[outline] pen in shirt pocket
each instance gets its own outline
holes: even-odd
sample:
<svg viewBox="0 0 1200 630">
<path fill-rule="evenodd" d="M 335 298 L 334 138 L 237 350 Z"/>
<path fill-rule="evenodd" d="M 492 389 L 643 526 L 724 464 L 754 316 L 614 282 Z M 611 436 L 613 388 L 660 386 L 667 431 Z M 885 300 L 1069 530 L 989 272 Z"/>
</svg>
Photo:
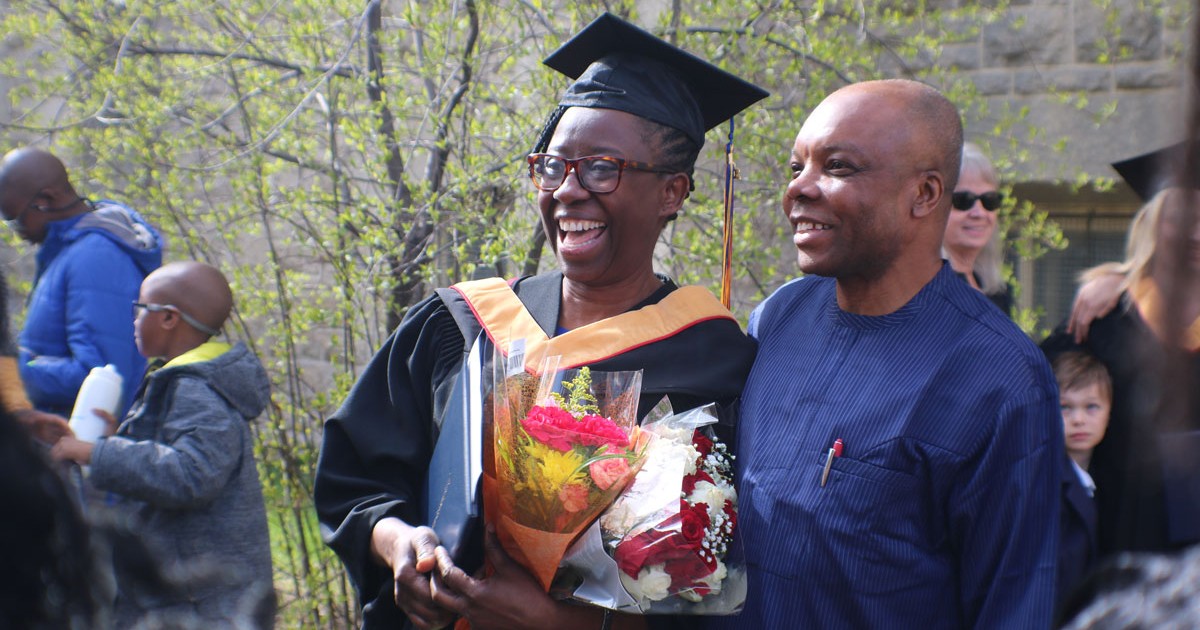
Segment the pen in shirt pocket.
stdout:
<svg viewBox="0 0 1200 630">
<path fill-rule="evenodd" d="M 842 456 L 844 445 L 842 438 L 837 438 L 828 450 L 827 456 L 821 478 L 820 485 L 822 488 L 826 485 L 834 458 Z"/>
</svg>

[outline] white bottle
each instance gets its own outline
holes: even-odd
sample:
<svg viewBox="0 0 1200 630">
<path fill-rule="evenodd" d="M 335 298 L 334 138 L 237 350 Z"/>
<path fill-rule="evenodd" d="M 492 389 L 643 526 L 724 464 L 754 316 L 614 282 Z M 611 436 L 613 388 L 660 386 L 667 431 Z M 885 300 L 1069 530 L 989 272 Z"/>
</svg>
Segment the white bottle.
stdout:
<svg viewBox="0 0 1200 630">
<path fill-rule="evenodd" d="M 117 413 L 121 397 L 123 379 L 114 365 L 109 364 L 105 366 L 93 368 L 85 379 L 80 389 L 68 423 L 78 440 L 89 442 L 94 442 L 105 434 L 106 422 L 92 411 L 100 408 L 113 415 Z"/>
</svg>

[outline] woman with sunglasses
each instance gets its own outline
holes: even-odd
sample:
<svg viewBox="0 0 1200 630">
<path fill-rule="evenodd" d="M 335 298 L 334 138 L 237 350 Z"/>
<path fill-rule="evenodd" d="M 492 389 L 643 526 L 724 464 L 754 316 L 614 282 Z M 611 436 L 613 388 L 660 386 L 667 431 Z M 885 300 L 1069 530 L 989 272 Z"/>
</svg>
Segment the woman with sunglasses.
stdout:
<svg viewBox="0 0 1200 630">
<path fill-rule="evenodd" d="M 690 191 L 695 162 L 707 130 L 767 95 L 763 91 L 606 13 L 547 59 L 545 64 L 576 79 L 559 102 L 526 160 L 547 240 L 558 269 L 513 281 L 494 279 L 460 283 L 413 307 L 361 375 L 342 407 L 326 422 L 314 493 L 317 511 L 328 542 L 343 560 L 360 597 L 364 628 L 444 627 L 456 618 L 466 618 L 474 628 L 638 627 L 642 618 L 615 619 L 601 608 L 566 604 L 549 598 L 530 574 L 505 555 L 491 534 L 465 535 L 464 554 L 451 558 L 435 548 L 440 542 L 429 523 L 422 501 L 439 435 L 457 415 L 445 413 L 455 378 L 474 339 L 490 340 L 514 362 L 516 337 L 564 358 L 561 368 L 583 365 L 602 371 L 643 370 L 639 413 L 643 415 L 666 395 L 677 412 L 711 402 L 730 406 L 741 392 L 755 349 L 726 308 L 702 287 L 680 287 L 653 270 L 654 252 L 663 229 L 677 215 Z M 494 573 L 471 575 L 485 552 Z M 528 370 L 536 352 L 529 351 L 524 366 Z"/>
<path fill-rule="evenodd" d="M 943 241 L 943 252 L 954 270 L 972 286 L 981 291 L 1004 312 L 1011 315 L 1012 299 L 1009 285 L 1003 280 L 1000 232 L 997 228 L 998 211 L 1004 202 L 1003 193 L 998 190 L 998 180 L 993 166 L 977 145 L 969 142 L 964 143 L 960 176 L 952 199 L 953 209 L 949 217 Z"/>
</svg>

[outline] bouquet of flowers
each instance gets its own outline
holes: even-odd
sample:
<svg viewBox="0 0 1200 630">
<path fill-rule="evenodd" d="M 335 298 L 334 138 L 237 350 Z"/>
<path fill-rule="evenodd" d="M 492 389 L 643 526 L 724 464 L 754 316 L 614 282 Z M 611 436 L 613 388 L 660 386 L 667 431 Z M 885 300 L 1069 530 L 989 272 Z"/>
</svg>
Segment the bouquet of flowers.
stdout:
<svg viewBox="0 0 1200 630">
<path fill-rule="evenodd" d="M 636 415 L 642 372 L 591 372 L 587 367 L 557 372 L 557 356 L 544 361 L 537 377 L 523 371 L 504 378 L 504 386 L 496 388 L 495 423 L 493 432 L 498 516 L 494 520 L 501 543 L 513 558 L 527 568 L 547 588 L 568 545 L 615 499 L 633 477 L 641 461 L 641 447 Z"/>
<path fill-rule="evenodd" d="M 632 484 L 599 519 L 597 527 L 582 538 L 566 558 L 565 565 L 576 578 L 571 596 L 597 605 L 637 613 L 733 614 L 744 604 L 746 588 L 745 568 L 729 561 L 737 522 L 737 497 L 732 478 L 732 457 L 723 443 L 714 440 L 707 426 L 717 421 L 711 405 L 643 425 L 643 430 L 650 435 L 643 464 Z"/>
</svg>

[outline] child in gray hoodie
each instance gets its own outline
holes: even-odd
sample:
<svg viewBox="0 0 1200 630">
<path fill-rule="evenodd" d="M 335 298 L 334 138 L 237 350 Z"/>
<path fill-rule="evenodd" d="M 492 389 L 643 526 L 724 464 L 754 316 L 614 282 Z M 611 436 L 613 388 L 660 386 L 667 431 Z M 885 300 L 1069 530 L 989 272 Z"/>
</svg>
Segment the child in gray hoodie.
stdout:
<svg viewBox="0 0 1200 630">
<path fill-rule="evenodd" d="M 140 354 L 165 362 L 147 374 L 130 411 L 113 434 L 89 444 L 69 436 L 60 439 L 51 452 L 55 458 L 90 466 L 90 482 L 115 496 L 114 512 L 131 519 L 167 576 L 176 582 L 171 588 L 143 589 L 133 567 L 124 566 L 120 557 L 114 557 L 117 586 L 115 626 L 124 627 L 155 620 L 191 620 L 203 627 L 272 627 L 274 598 L 268 530 L 249 423 L 263 412 L 269 400 L 269 382 L 261 363 L 241 342 L 233 346 L 213 340 L 232 309 L 232 295 L 226 279 L 216 268 L 199 262 L 182 262 L 165 265 L 145 278 L 135 307 L 135 337 Z"/>
</svg>

